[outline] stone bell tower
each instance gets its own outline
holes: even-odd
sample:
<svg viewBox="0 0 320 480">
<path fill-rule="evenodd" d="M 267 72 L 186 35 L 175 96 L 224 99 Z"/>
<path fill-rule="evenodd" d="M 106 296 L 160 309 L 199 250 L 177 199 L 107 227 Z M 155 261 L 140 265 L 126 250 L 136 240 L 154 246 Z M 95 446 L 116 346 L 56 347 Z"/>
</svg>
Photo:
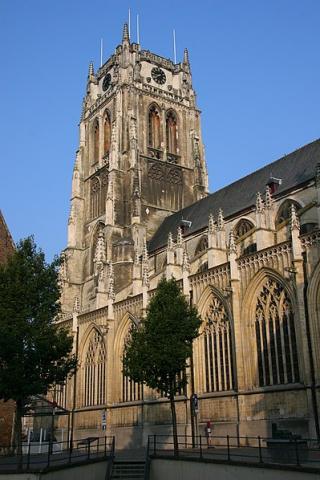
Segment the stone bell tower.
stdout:
<svg viewBox="0 0 320 480">
<path fill-rule="evenodd" d="M 105 303 L 104 299 L 131 285 L 134 257 L 142 254 L 144 242 L 150 239 L 165 217 L 205 196 L 208 188 L 207 173 L 200 127 L 200 113 L 196 106 L 196 99 L 192 84 L 191 70 L 187 50 L 184 51 L 183 61 L 178 64 L 141 48 L 139 44 L 130 42 L 127 25 L 125 23 L 121 43 L 105 64 L 95 74 L 94 67 L 90 64 L 80 123 L 80 142 L 73 173 L 71 207 L 68 232 L 68 246 L 65 251 L 66 265 L 62 270 L 73 293 L 68 298 L 76 296 L 82 299 L 82 306 L 90 308 Z M 114 278 L 110 287 L 110 268 Z"/>
</svg>

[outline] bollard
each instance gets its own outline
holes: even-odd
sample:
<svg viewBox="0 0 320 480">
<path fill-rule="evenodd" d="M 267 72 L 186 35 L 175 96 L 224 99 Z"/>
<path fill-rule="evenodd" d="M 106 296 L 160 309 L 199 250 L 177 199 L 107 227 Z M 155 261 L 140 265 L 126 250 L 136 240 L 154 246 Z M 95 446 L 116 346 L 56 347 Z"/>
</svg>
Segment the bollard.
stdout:
<svg viewBox="0 0 320 480">
<path fill-rule="evenodd" d="M 230 460 L 230 439 L 228 434 L 227 436 L 227 458 L 229 462 Z"/>
<path fill-rule="evenodd" d="M 262 437 L 258 436 L 259 448 L 259 463 L 263 463 L 262 453 L 261 442 L 261 438 Z"/>
</svg>

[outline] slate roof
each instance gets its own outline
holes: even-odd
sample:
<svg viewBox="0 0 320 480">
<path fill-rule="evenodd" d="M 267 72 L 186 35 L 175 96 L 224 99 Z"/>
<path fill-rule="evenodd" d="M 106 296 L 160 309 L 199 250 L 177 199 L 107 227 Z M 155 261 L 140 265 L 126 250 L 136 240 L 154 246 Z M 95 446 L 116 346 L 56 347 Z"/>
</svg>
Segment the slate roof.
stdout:
<svg viewBox="0 0 320 480">
<path fill-rule="evenodd" d="M 166 245 L 169 232 L 175 233 L 182 219 L 188 220 L 192 222 L 191 226 L 187 231 L 188 235 L 205 228 L 208 223 L 208 217 L 211 212 L 216 219 L 220 207 L 222 208 L 225 219 L 239 212 L 249 209 L 255 205 L 257 191 L 264 193 L 267 183 L 271 176 L 282 179 L 282 183 L 277 190 L 276 196 L 280 195 L 287 191 L 312 179 L 315 175 L 316 166 L 320 161 L 320 138 L 310 143 L 248 175 L 171 215 L 164 220 L 150 241 L 148 246 L 150 251 L 156 250 Z"/>
</svg>

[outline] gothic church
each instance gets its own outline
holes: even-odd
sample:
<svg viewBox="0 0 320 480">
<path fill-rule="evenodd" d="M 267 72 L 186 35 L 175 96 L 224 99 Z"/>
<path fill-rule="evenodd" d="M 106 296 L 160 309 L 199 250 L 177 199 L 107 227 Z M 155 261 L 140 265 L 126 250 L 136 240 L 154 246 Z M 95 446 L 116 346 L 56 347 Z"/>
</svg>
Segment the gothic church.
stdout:
<svg viewBox="0 0 320 480">
<path fill-rule="evenodd" d="M 68 245 L 62 255 L 61 276 L 63 314 L 59 322 L 73 332 L 75 349 L 79 360 L 79 371 L 57 394 L 57 402 L 73 412 L 76 437 L 102 434 L 102 418 L 106 418 L 107 433 L 115 434 L 118 447 L 144 443 L 149 433 L 170 433 L 171 417 L 168 400 L 156 392 L 133 382 L 122 374 L 123 348 L 131 328 L 139 323 L 161 277 L 176 278 L 186 296 L 196 305 L 203 320 L 199 337 L 194 341 L 192 378 L 199 401 L 197 428 L 202 435 L 207 421 L 213 422 L 215 435 L 271 435 L 272 424 L 306 436 L 319 436 L 320 371 L 320 140 L 315 141 L 212 194 L 208 194 L 208 180 L 201 133 L 200 112 L 197 107 L 187 49 L 181 63 L 176 64 L 131 42 L 125 24 L 121 43 L 106 63 L 95 73 L 90 65 L 80 124 L 80 142 L 73 171 L 71 209 L 68 225 Z M 190 399 L 191 392 L 190 382 L 187 389 L 176 397 L 179 433 L 191 433 Z"/>
</svg>

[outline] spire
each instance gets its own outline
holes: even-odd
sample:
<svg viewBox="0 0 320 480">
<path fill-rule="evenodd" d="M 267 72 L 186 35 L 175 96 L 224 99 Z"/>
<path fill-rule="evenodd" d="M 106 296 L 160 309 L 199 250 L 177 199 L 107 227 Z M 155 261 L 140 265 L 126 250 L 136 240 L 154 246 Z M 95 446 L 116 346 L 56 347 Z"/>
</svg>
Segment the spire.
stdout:
<svg viewBox="0 0 320 480">
<path fill-rule="evenodd" d="M 110 299 L 114 300 L 115 296 L 114 291 L 114 272 L 112 263 L 110 261 L 109 268 L 109 272 L 108 274 L 109 280 L 108 295 Z"/>
<path fill-rule="evenodd" d="M 271 190 L 269 186 L 267 184 L 266 188 L 265 197 L 265 205 L 267 209 L 271 209 L 273 202 L 272 196 L 271 194 Z"/>
<path fill-rule="evenodd" d="M 186 47 L 184 50 L 183 63 L 189 66 L 190 65 L 189 58 L 188 50 Z"/>
<path fill-rule="evenodd" d="M 125 23 L 123 29 L 122 43 L 126 42 L 130 43 L 129 32 L 128 25 L 129 24 Z"/>
<path fill-rule="evenodd" d="M 208 227 L 208 233 L 210 234 L 214 233 L 215 229 L 215 225 L 214 218 L 212 213 L 211 212 L 209 216 Z"/>
<path fill-rule="evenodd" d="M 171 232 L 170 231 L 168 237 L 167 250 L 173 250 L 174 245 L 173 242 L 173 237 Z"/>
<path fill-rule="evenodd" d="M 73 310 L 74 313 L 79 313 L 80 311 L 80 301 L 78 296 L 77 295 L 74 299 Z"/>
<path fill-rule="evenodd" d="M 104 234 L 102 230 L 100 230 L 98 236 L 98 238 L 95 253 L 94 258 L 94 262 L 98 263 L 96 264 L 101 264 L 105 262 L 106 260 L 105 247 L 105 243 Z"/>
<path fill-rule="evenodd" d="M 176 241 L 177 247 L 182 247 L 183 242 L 182 231 L 181 227 L 179 226 L 177 230 L 177 237 Z"/>
<path fill-rule="evenodd" d="M 233 231 L 231 229 L 229 236 L 229 253 L 236 253 L 236 247 L 234 235 Z"/>
<path fill-rule="evenodd" d="M 190 271 L 190 267 L 188 255 L 186 250 L 184 250 L 183 255 L 183 263 L 182 265 L 183 271 Z"/>
<path fill-rule="evenodd" d="M 90 62 L 89 67 L 88 73 L 88 77 L 93 76 L 94 74 L 94 67 L 93 62 Z"/>
<path fill-rule="evenodd" d="M 223 230 L 224 228 L 224 223 L 223 212 L 221 208 L 220 207 L 218 214 L 217 225 L 217 229 L 219 230 Z"/>
<path fill-rule="evenodd" d="M 264 205 L 262 197 L 260 192 L 258 192 L 256 198 L 256 210 L 258 213 L 262 213 L 264 208 Z"/>
<path fill-rule="evenodd" d="M 298 216 L 297 215 L 296 208 L 293 203 L 291 206 L 291 213 L 290 224 L 291 230 L 298 230 L 298 232 L 300 228 L 300 224 Z"/>
<path fill-rule="evenodd" d="M 147 245 L 146 241 L 144 241 L 143 250 L 142 259 L 143 263 L 147 263 L 148 261 L 148 256 Z"/>
</svg>

